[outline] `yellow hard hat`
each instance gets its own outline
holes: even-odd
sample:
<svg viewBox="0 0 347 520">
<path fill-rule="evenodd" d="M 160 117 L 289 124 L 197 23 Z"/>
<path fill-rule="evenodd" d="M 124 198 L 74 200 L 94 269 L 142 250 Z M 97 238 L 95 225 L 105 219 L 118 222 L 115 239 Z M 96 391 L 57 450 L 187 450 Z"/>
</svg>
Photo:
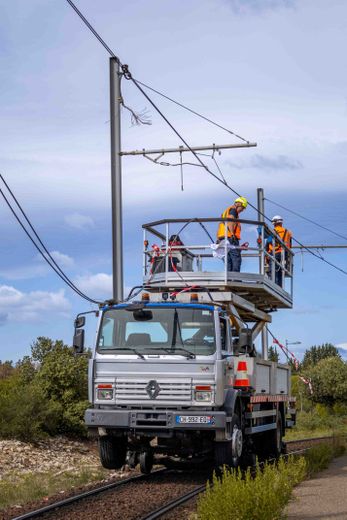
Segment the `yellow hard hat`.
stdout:
<svg viewBox="0 0 347 520">
<path fill-rule="evenodd" d="M 248 202 L 246 198 L 241 196 L 241 197 L 236 198 L 234 202 L 235 203 L 241 203 L 244 208 L 246 208 L 248 204 Z"/>
</svg>

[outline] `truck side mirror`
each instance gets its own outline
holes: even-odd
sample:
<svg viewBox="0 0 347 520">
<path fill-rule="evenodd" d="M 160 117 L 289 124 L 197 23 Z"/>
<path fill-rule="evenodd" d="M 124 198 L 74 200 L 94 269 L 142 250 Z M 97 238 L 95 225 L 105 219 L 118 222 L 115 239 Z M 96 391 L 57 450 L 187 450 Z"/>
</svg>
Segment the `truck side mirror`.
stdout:
<svg viewBox="0 0 347 520">
<path fill-rule="evenodd" d="M 76 329 L 79 328 L 83 327 L 85 324 L 85 316 L 77 316 L 75 320 L 74 325 Z"/>
<path fill-rule="evenodd" d="M 73 347 L 76 354 L 80 354 L 83 353 L 84 349 L 84 345 L 85 333 L 84 329 L 79 328 L 81 329 L 76 329 L 75 332 L 73 339 Z"/>
</svg>

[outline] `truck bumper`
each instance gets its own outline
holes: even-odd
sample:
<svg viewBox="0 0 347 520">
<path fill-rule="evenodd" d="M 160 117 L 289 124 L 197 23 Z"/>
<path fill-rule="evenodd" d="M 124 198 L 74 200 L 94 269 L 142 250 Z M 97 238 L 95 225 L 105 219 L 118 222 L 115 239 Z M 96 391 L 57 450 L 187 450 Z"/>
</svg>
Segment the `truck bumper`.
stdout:
<svg viewBox="0 0 347 520">
<path fill-rule="evenodd" d="M 93 428 L 102 427 L 111 429 L 142 430 L 160 430 L 164 431 L 169 430 L 214 430 L 225 429 L 226 425 L 226 413 L 222 411 L 213 411 L 209 412 L 203 411 L 171 411 L 121 410 L 87 409 L 85 413 L 85 421 L 87 428 Z"/>
</svg>

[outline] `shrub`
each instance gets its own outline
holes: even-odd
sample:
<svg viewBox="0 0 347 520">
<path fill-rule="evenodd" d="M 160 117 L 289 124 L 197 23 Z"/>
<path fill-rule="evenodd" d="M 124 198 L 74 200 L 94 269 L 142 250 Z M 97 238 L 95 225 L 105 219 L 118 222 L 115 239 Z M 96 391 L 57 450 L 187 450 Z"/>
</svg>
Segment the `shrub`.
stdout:
<svg viewBox="0 0 347 520">
<path fill-rule="evenodd" d="M 59 413 L 61 413 L 61 405 L 45 400 L 39 390 L 35 386 L 31 385 L 23 387 L 19 377 L 13 377 L 0 384 L 0 437 L 5 438 L 15 438 L 24 441 L 34 441 L 48 434 L 55 433 L 57 428 Z"/>
<path fill-rule="evenodd" d="M 71 348 L 66 345 L 61 341 L 53 341 L 48 338 L 40 337 L 32 346 L 32 357 L 26 356 L 13 367 L 11 362 L 2 364 L 2 374 L 7 376 L 0 378 L 0 438 L 15 438 L 25 441 L 34 441 L 43 436 L 47 435 L 64 434 L 70 436 L 86 436 L 86 430 L 83 418 L 85 409 L 88 405 L 87 396 L 87 372 L 88 360 L 86 356 L 76 356 Z"/>
<path fill-rule="evenodd" d="M 244 474 L 239 470 L 232 471 L 224 469 L 221 479 L 214 475 L 212 488 L 208 486 L 205 494 L 198 500 L 198 520 L 219 520 L 223 518 L 230 520 L 276 520 L 280 518 L 284 507 L 289 500 L 293 486 L 302 480 L 306 473 L 306 464 L 303 458 L 296 459 L 290 458 L 289 462 L 279 461 L 278 466 L 266 464 L 260 471 L 259 466 L 254 478 L 249 469 Z"/>
</svg>

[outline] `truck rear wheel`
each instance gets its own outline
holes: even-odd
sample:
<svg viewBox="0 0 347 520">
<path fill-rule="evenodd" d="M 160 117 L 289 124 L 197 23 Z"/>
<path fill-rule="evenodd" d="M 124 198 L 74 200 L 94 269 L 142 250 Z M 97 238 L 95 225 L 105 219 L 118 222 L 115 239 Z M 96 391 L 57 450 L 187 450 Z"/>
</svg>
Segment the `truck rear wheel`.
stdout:
<svg viewBox="0 0 347 520">
<path fill-rule="evenodd" d="M 228 441 L 218 442 L 215 445 L 215 463 L 217 467 L 221 466 L 226 465 L 230 467 L 238 467 L 242 456 L 243 446 L 243 439 L 241 427 L 240 420 L 237 414 L 233 414 L 231 422 L 231 426 L 230 430 L 231 434 L 231 440 Z"/>
<path fill-rule="evenodd" d="M 282 417 L 279 412 L 276 423 L 276 428 L 267 432 L 263 434 L 263 440 L 262 444 L 261 449 L 262 454 L 267 458 L 277 458 L 281 455 L 282 451 Z"/>
<path fill-rule="evenodd" d="M 280 456 L 282 452 L 282 418 L 281 413 L 279 413 L 277 419 L 277 425 L 276 429 L 270 432 L 271 433 L 270 438 L 270 443 L 271 455 L 276 458 L 280 457 Z"/>
<path fill-rule="evenodd" d="M 109 469 L 119 469 L 125 464 L 127 447 L 126 438 L 122 437 L 117 437 L 103 436 L 99 438 L 99 454 L 101 463 L 104 468 Z"/>
</svg>

